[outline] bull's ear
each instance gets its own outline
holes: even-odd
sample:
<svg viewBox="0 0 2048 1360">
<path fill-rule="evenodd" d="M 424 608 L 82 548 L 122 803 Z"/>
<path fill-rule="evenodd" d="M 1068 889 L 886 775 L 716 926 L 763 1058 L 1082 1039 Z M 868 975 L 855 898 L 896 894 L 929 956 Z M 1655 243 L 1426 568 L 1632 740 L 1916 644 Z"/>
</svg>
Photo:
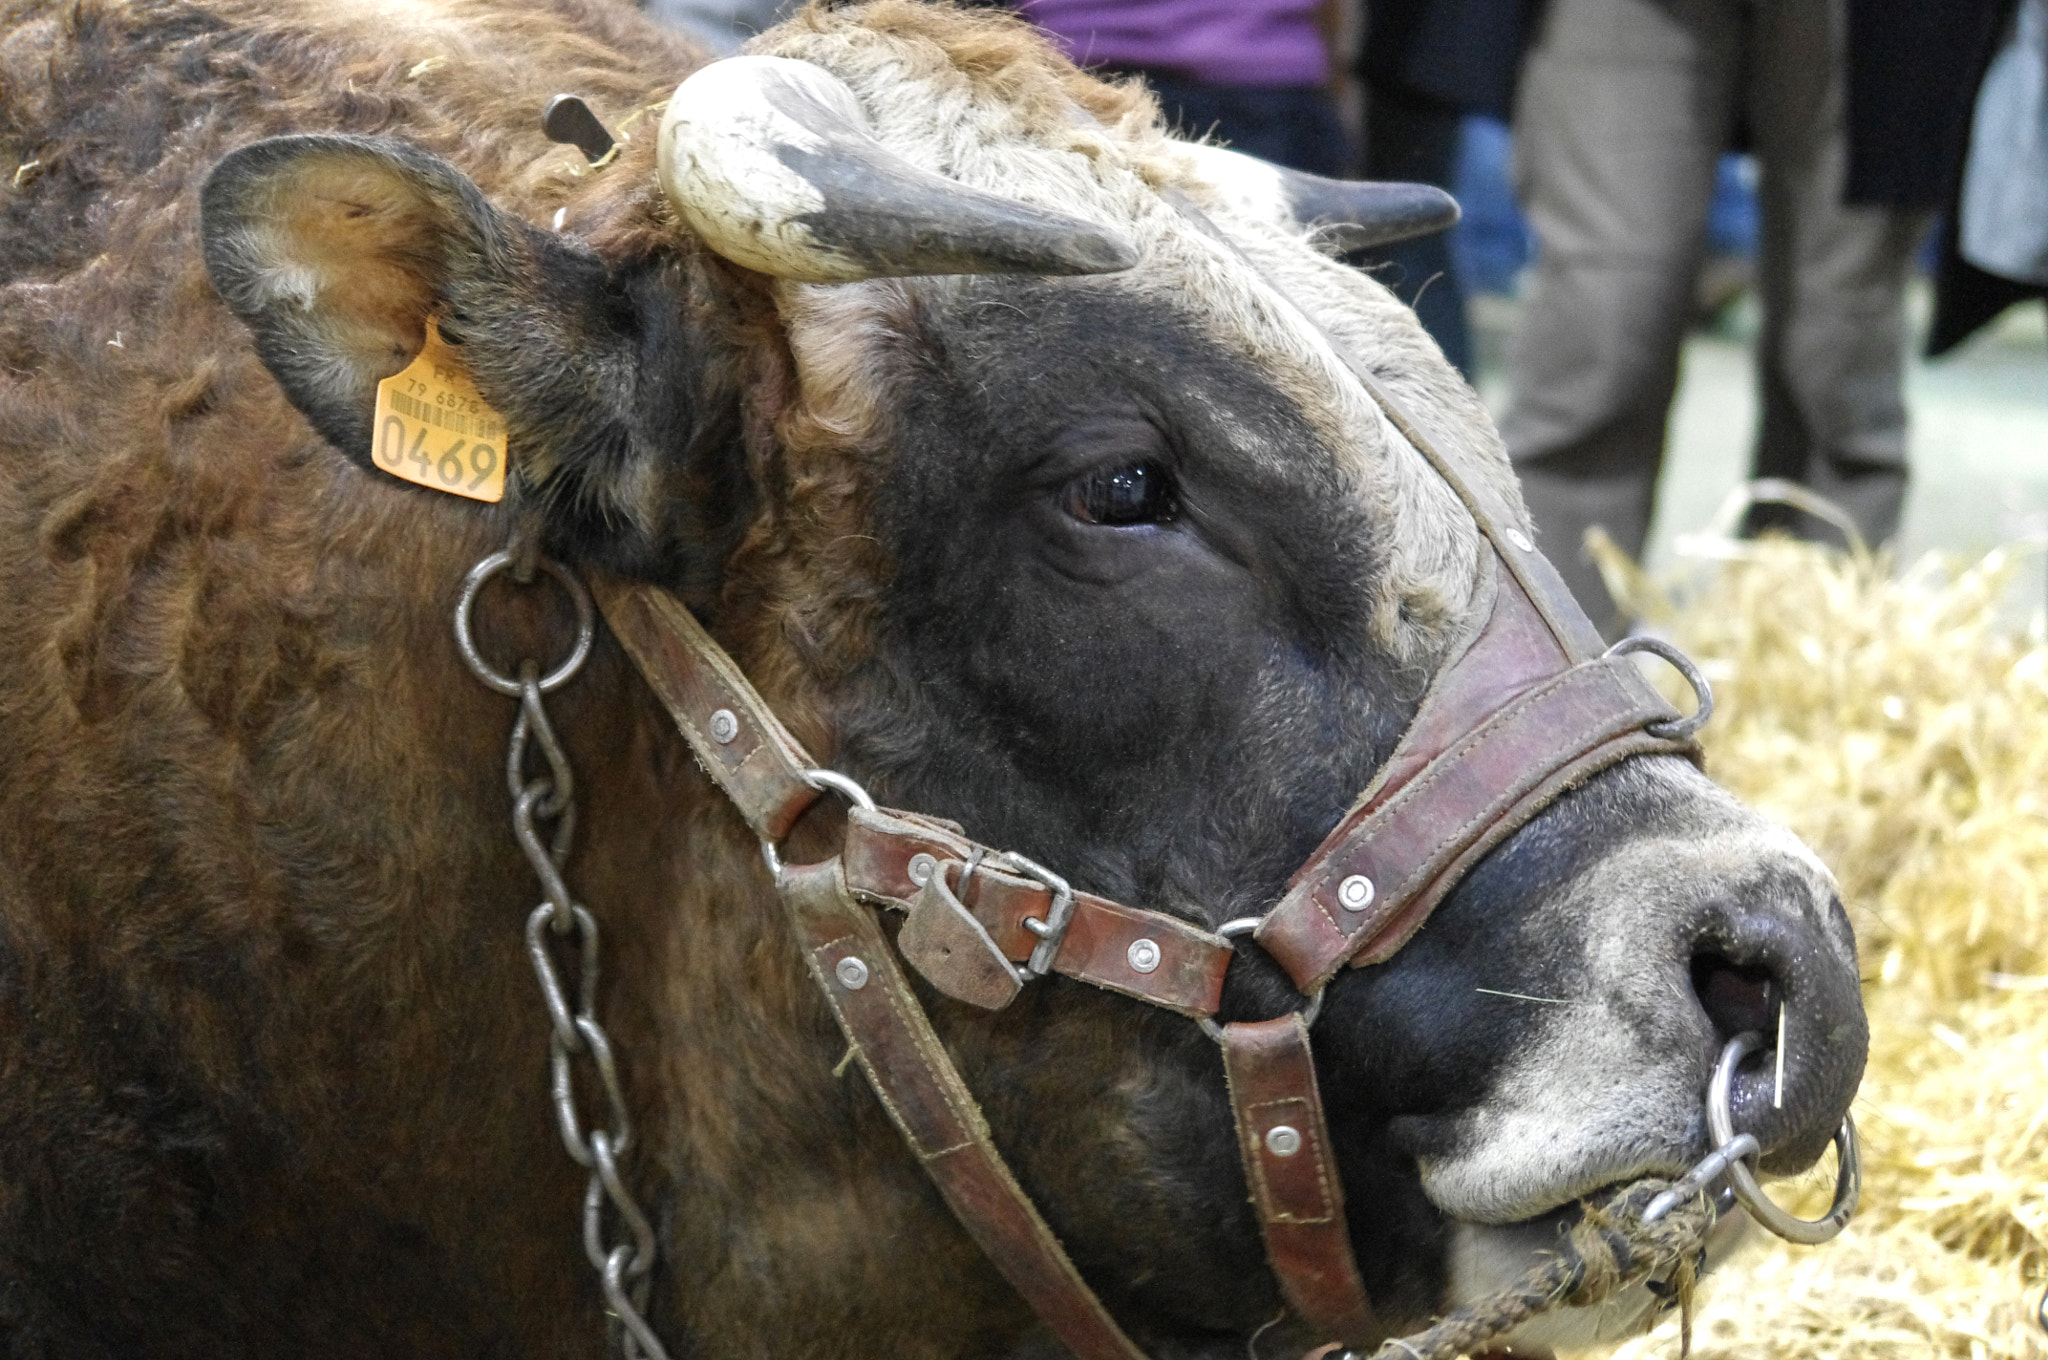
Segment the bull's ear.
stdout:
<svg viewBox="0 0 2048 1360">
<path fill-rule="evenodd" d="M 325 437 L 358 462 L 369 467 L 376 385 L 408 364 L 422 346 L 426 319 L 438 313 L 445 338 L 458 343 L 478 389 L 506 418 L 514 473 L 535 484 L 554 469 L 534 466 L 536 455 L 566 447 L 598 451 L 623 436 L 631 368 L 605 272 L 597 257 L 494 208 L 471 181 L 446 163 L 397 141 L 336 136 L 294 136 L 261 141 L 233 152 L 216 167 L 202 191 L 202 236 L 206 263 L 220 296 L 253 331 L 258 352 L 292 401 Z"/>
</svg>

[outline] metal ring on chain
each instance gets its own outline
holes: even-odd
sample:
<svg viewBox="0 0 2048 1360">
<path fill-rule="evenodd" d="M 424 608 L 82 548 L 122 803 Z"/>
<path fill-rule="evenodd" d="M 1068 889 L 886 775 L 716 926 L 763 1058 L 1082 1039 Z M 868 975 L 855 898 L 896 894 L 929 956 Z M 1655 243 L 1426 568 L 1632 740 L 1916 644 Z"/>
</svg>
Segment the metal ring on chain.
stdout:
<svg viewBox="0 0 2048 1360">
<path fill-rule="evenodd" d="M 511 552 L 497 552 L 477 564 L 466 577 L 454 619 L 458 648 L 481 684 L 520 701 L 505 760 L 514 835 L 548 898 L 527 917 L 526 942 L 549 1019 L 550 1094 L 562 1143 L 569 1156 L 587 1170 L 583 1231 L 585 1253 L 598 1273 L 615 1327 L 612 1336 L 622 1360 L 668 1360 L 666 1351 L 644 1318 L 658 1245 L 651 1225 L 623 1179 L 615 1160 L 632 1146 L 633 1130 L 611 1041 L 596 1016 L 600 942 L 596 918 L 573 899 L 561 872 L 575 824 L 575 783 L 569 759 L 543 705 L 543 695 L 570 680 L 591 653 L 596 614 L 590 596 L 572 572 L 552 560 L 538 562 L 568 593 L 577 611 L 578 636 L 569 657 L 544 678 L 530 658 L 519 666 L 517 680 L 499 673 L 482 659 L 472 636 L 472 612 L 483 583 L 515 562 Z M 575 1066 L 580 1060 L 594 1070 L 611 1126 L 585 1129 L 579 1105 Z M 576 954 L 573 996 L 557 967 L 557 950 Z M 606 1204 L 633 1241 L 607 1244 Z M 547 769 L 528 778 L 527 758 L 536 742 Z M 536 822 L 556 824 L 551 843 Z"/>
<path fill-rule="evenodd" d="M 1603 659 L 1618 657 L 1637 652 L 1645 652 L 1655 655 L 1677 669 L 1695 693 L 1696 712 L 1684 717 L 1647 723 L 1645 729 L 1652 735 L 1666 740 L 1679 741 L 1690 740 L 1710 719 L 1714 709 L 1714 699 L 1710 683 L 1696 664 L 1678 647 L 1661 639 L 1645 635 L 1635 635 L 1619 640 L 1603 654 Z"/>
<path fill-rule="evenodd" d="M 1765 1229 L 1786 1240 L 1805 1245 L 1819 1245 L 1840 1233 L 1856 1210 L 1861 1186 L 1859 1149 L 1853 1120 L 1847 1114 L 1833 1139 L 1838 1161 L 1837 1182 L 1832 1208 L 1818 1220 L 1803 1220 L 1790 1215 L 1767 1197 L 1745 1160 L 1736 1159 L 1727 1166 L 1728 1183 L 1742 1207 Z M 1760 1045 L 1761 1037 L 1752 1031 L 1731 1039 L 1724 1049 L 1709 1083 L 1706 1110 L 1710 1133 L 1716 1144 L 1728 1144 L 1734 1137 L 1730 1097 L 1733 1074 L 1741 1059 Z"/>
<path fill-rule="evenodd" d="M 1227 940 L 1252 933 L 1263 921 L 1258 917 L 1236 918 L 1217 928 L 1215 934 Z M 1312 1026 L 1320 1014 L 1326 988 L 1319 988 L 1308 999 L 1308 1003 L 1301 1013 L 1304 1026 Z M 1209 1037 L 1220 1042 L 1222 1038 L 1222 1028 L 1211 1017 L 1197 1016 L 1197 1023 Z"/>
<path fill-rule="evenodd" d="M 483 658 L 473 638 L 472 619 L 475 602 L 485 582 L 514 563 L 512 552 L 500 550 L 479 561 L 466 576 L 455 612 L 455 631 L 458 648 L 466 664 L 482 683 L 502 694 L 516 698 L 521 692 L 520 680 L 500 673 Z M 577 640 L 568 658 L 537 682 L 542 694 L 551 693 L 569 680 L 581 667 L 593 647 L 595 630 L 595 606 L 587 590 L 574 573 L 558 562 L 542 557 L 537 565 L 558 582 L 574 603 L 578 625 Z"/>
</svg>

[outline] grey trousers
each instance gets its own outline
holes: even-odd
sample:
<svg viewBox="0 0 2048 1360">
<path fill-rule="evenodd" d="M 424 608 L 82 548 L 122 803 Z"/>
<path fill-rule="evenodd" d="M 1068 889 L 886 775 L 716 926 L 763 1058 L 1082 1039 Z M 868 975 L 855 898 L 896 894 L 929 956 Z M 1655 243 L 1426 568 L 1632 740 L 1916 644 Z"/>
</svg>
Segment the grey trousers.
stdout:
<svg viewBox="0 0 2048 1360">
<path fill-rule="evenodd" d="M 1754 454 L 1755 475 L 1796 479 L 1849 510 L 1873 544 L 1893 534 L 1906 485 L 1902 283 L 1927 220 L 1919 213 L 1841 203 L 1847 163 L 1841 0 L 1553 0 L 1526 63 L 1516 111 L 1516 184 L 1539 245 L 1521 328 L 1510 352 L 1511 402 L 1501 428 L 1547 551 L 1597 623 L 1612 634 L 1623 623 L 1581 545 L 1587 527 L 1600 523 L 1626 551 L 1643 552 L 1718 159 L 1741 115 L 1761 165 L 1759 291 L 1764 323 L 1757 350 L 1761 413 Z"/>
</svg>

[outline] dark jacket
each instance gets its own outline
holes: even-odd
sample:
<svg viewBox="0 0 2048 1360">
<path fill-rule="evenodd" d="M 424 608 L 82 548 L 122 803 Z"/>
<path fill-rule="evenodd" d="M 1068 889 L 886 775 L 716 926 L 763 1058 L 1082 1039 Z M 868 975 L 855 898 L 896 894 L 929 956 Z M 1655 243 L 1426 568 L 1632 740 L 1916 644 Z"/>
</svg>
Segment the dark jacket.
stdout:
<svg viewBox="0 0 2048 1360">
<path fill-rule="evenodd" d="M 1931 209 L 1947 206 L 1958 174 L 1977 88 L 2012 0 L 1847 0 L 1848 114 L 1850 133 L 1848 202 Z"/>
<path fill-rule="evenodd" d="M 1995 0 L 1990 31 L 1974 64 L 1963 81 L 1968 93 L 1963 126 L 1943 190 L 1942 205 L 1947 209 L 1936 272 L 1934 313 L 1925 345 L 1930 358 L 1949 351 L 2016 302 L 2034 298 L 2048 299 L 2048 287 L 2014 281 L 1979 269 L 1962 259 L 1958 253 L 1956 224 L 1970 113 L 1974 110 L 1975 97 L 2014 7 L 2013 0 Z"/>
<path fill-rule="evenodd" d="M 1358 69 L 1372 88 L 1393 91 L 1462 112 L 1482 113 L 1505 120 L 1509 115 L 1518 69 L 1542 0 L 1365 0 L 1366 32 Z"/>
</svg>

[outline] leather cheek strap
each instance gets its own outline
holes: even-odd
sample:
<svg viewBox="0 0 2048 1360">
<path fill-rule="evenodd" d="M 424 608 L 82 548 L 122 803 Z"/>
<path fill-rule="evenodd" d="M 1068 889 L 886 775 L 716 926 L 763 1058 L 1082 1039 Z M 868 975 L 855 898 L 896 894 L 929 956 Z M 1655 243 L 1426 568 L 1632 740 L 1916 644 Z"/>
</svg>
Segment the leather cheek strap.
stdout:
<svg viewBox="0 0 2048 1360">
<path fill-rule="evenodd" d="M 1245 1173 L 1270 1263 L 1291 1309 L 1320 1335 L 1360 1349 L 1374 1347 L 1388 1335 L 1374 1315 L 1356 1264 L 1345 1219 L 1342 1190 L 1313 1066 L 1307 1028 L 1298 1013 L 1271 1020 L 1221 1026 L 1221 1045 Z"/>
<path fill-rule="evenodd" d="M 908 984 L 874 914 L 854 899 L 836 857 L 821 864 L 786 867 L 777 890 L 814 979 L 886 1113 L 970 1236 L 1067 1349 L 1085 1360 L 1146 1360 L 1083 1279 L 996 1149 L 980 1111 Z M 759 837 L 777 842 L 820 794 L 804 776 L 812 762 L 728 657 L 679 600 L 663 592 L 593 571 L 590 582 L 606 620 L 705 768 Z M 940 849 L 971 846 L 952 823 L 906 816 L 895 829 L 928 832 Z M 1213 1009 L 1229 949 L 1223 947 L 1214 986 L 1193 989 L 1181 1000 Z M 1041 913 L 1051 904 L 1048 893 L 1032 903 Z M 887 884 L 910 886 L 900 875 Z"/>
<path fill-rule="evenodd" d="M 732 801 L 757 836 L 770 843 L 779 843 L 820 794 L 804 775 L 813 763 L 726 654 L 675 596 L 603 572 L 590 571 L 588 584 L 613 632 L 690 745 L 700 764 Z"/>
<path fill-rule="evenodd" d="M 780 894 L 811 971 L 863 1072 L 898 1130 L 974 1241 L 1072 1354 L 1092 1360 L 1146 1360 L 1081 1278 L 1051 1229 L 1014 1179 L 994 1145 L 982 1114 L 912 992 L 873 913 L 853 899 L 836 860 L 785 869 Z"/>
</svg>

